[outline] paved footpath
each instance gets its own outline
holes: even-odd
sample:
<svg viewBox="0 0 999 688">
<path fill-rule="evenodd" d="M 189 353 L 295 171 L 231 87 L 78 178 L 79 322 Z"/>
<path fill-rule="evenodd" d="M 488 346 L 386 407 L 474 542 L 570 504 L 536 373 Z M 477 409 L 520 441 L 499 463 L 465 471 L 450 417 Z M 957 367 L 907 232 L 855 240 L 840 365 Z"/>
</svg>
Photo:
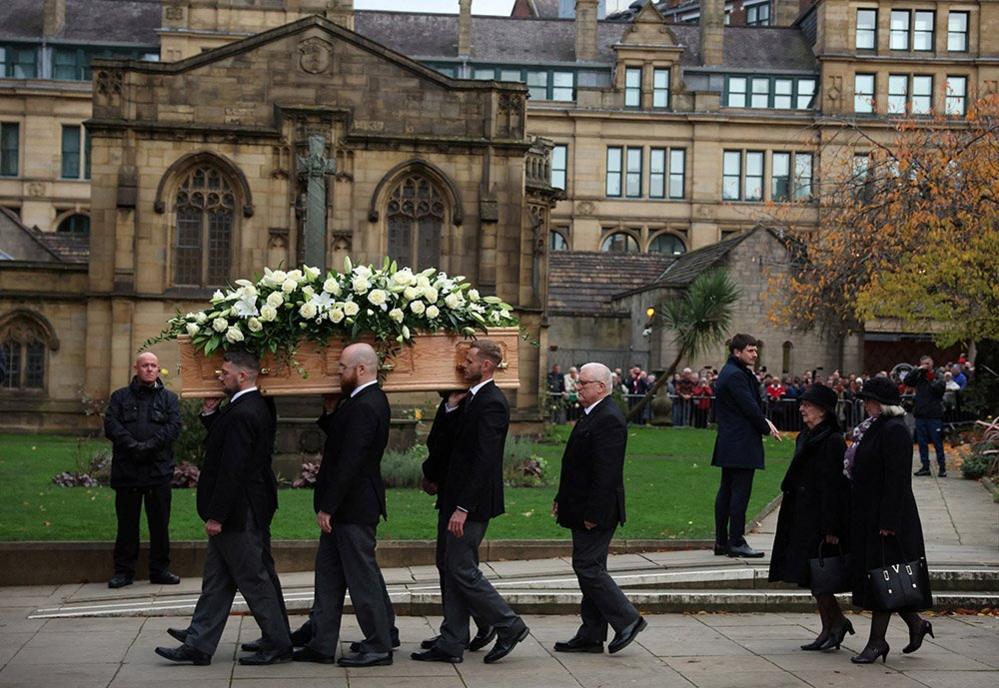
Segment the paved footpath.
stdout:
<svg viewBox="0 0 999 688">
<path fill-rule="evenodd" d="M 908 640 L 903 625 L 896 619 L 889 631 L 890 654 L 886 665 L 852 666 L 848 657 L 863 647 L 870 621 L 863 613 L 850 616 L 858 634 L 848 638 L 841 651 L 826 654 L 801 652 L 797 647 L 818 633 L 817 616 L 803 613 L 698 613 L 696 604 L 683 614 L 646 614 L 650 626 L 633 645 L 617 655 L 563 655 L 552 652 L 554 641 L 572 636 L 579 619 L 570 615 L 528 615 L 531 636 L 498 665 L 484 666 L 481 653 L 467 653 L 465 663 L 456 666 L 418 663 L 408 659 L 420 640 L 433 634 L 440 618 L 433 616 L 399 616 L 402 644 L 393 666 L 359 670 L 297 663 L 266 667 L 242 667 L 235 663 L 238 644 L 259 635 L 251 616 L 231 616 L 211 667 L 174 666 L 152 653 L 155 645 L 175 645 L 164 629 L 185 625 L 200 582 L 192 578 L 173 588 L 138 584 L 111 592 L 101 584 L 0 588 L 0 687 L 65 688 L 148 688 L 196 684 L 198 688 L 342 687 L 361 688 L 486 688 L 637 687 L 682 686 L 742 688 L 808 686 L 972 688 L 999 686 L 999 616 L 932 616 L 936 639 L 929 638 L 917 654 L 906 656 L 899 651 Z M 956 478 L 913 479 L 925 529 L 931 568 L 953 566 L 995 571 L 999 566 L 999 508 L 978 484 Z M 628 593 L 637 599 L 652 594 L 645 576 L 720 576 L 727 580 L 749 571 L 759 572 L 767 563 L 713 557 L 709 551 L 612 556 L 609 566 L 623 582 L 636 581 Z M 493 562 L 482 566 L 491 579 L 508 586 L 509 594 L 571 594 L 571 566 L 564 558 L 523 562 Z M 436 574 L 432 566 L 385 570 L 392 595 L 431 596 Z M 311 573 L 282 574 L 293 609 L 305 609 L 311 598 Z M 775 517 L 772 513 L 750 538 L 752 545 L 769 549 Z M 342 639 L 353 640 L 360 636 L 353 616 L 345 617 Z M 292 620 L 293 625 L 305 620 L 299 611 Z"/>
</svg>

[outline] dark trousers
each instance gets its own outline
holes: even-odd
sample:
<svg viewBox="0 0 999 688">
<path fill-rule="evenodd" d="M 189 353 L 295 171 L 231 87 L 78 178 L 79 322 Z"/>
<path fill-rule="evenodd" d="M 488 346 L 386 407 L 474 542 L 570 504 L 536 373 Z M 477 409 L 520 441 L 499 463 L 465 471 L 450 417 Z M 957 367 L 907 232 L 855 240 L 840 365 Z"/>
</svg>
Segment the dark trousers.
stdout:
<svg viewBox="0 0 999 688">
<path fill-rule="evenodd" d="M 445 554 L 448 531 L 448 523 L 450 515 L 439 511 L 436 540 L 435 561 L 439 574 L 439 583 L 442 599 L 444 599 L 447 582 L 447 576 L 445 562 Z M 473 616 L 479 634 L 486 635 L 491 627 L 487 622 L 477 617 Z M 476 548 L 475 555 L 475 565 L 479 566 L 478 551 Z M 445 634 L 442 627 L 447 623 L 446 617 L 441 623 L 441 635 Z"/>
<path fill-rule="evenodd" d="M 376 537 L 376 525 L 367 525 L 334 523 L 332 533 L 321 535 L 316 559 L 315 584 L 315 596 L 310 618 L 313 635 L 307 646 L 316 652 L 329 657 L 335 656 L 339 641 L 340 629 L 346 593 L 349 589 L 353 608 L 364 637 L 365 651 L 383 653 L 392 651 L 388 598 L 383 578 L 375 557 Z"/>
<path fill-rule="evenodd" d="M 481 572 L 478 565 L 478 548 L 486 532 L 487 522 L 465 521 L 463 537 L 459 538 L 448 532 L 446 536 L 444 557 L 446 577 L 443 593 L 444 615 L 438 647 L 444 652 L 453 656 L 462 656 L 466 645 L 470 641 L 469 618 L 474 615 L 479 621 L 496 628 L 498 636 L 508 638 L 516 635 L 524 629 L 523 621 L 518 617 Z"/>
<path fill-rule="evenodd" d="M 942 435 L 942 419 L 936 418 L 915 418 L 915 432 L 922 468 L 929 470 L 929 443 L 933 444 L 938 465 L 940 470 L 946 470 L 945 457 Z"/>
<path fill-rule="evenodd" d="M 149 569 L 151 574 L 165 572 L 169 570 L 170 556 L 169 527 L 171 500 L 171 486 L 168 482 L 158 486 L 127 488 L 115 488 L 115 507 L 117 519 L 117 534 L 113 553 L 115 573 L 134 577 L 140 544 L 140 521 L 142 505 L 145 501 L 146 515 L 150 539 L 149 550 Z"/>
<path fill-rule="evenodd" d="M 582 594 L 581 611 L 582 624 L 576 634 L 580 638 L 593 642 L 603 642 L 607 639 L 608 625 L 618 632 L 638 620 L 639 613 L 616 584 L 607 571 L 607 561 L 609 545 L 616 529 L 612 528 L 572 529 L 573 546 L 572 563 Z"/>
<path fill-rule="evenodd" d="M 723 467 L 720 484 L 715 503 L 716 543 L 720 545 L 739 546 L 745 544 L 745 530 L 746 512 L 751 494 L 755 469 L 745 468 Z"/>
<path fill-rule="evenodd" d="M 279 651 L 291 647 L 287 618 L 283 603 L 264 562 L 266 533 L 256 525 L 252 512 L 248 511 L 245 531 L 227 530 L 224 523 L 221 534 L 209 537 L 203 576 L 202 590 L 189 627 L 185 644 L 206 654 L 213 654 L 224 629 L 237 590 L 243 595 L 262 633 L 264 649 Z"/>
</svg>

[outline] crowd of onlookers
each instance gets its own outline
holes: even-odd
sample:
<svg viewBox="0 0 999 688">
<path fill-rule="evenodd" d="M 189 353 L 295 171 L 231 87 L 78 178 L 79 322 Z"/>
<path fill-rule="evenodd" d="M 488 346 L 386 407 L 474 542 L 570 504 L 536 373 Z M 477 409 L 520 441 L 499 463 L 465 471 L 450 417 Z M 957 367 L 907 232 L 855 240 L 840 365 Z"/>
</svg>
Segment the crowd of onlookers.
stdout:
<svg viewBox="0 0 999 688">
<path fill-rule="evenodd" d="M 822 369 L 805 371 L 799 375 L 769 373 L 764 366 L 757 372 L 760 397 L 767 415 L 781 430 L 799 430 L 801 421 L 798 411 L 798 399 L 809 385 L 819 382 L 834 390 L 838 395 L 840 421 L 847 427 L 853 427 L 864 418 L 863 403 L 857 396 L 864 382 L 872 377 L 887 377 L 897 385 L 905 403 L 911 404 L 913 390 L 903 383 L 904 376 L 913 366 L 898 365 L 891 371 L 882 370 L 876 373 L 844 374 L 837 370 L 825 375 Z M 698 370 L 684 368 L 665 383 L 665 392 L 672 401 L 672 426 L 703 428 L 714 422 L 713 413 L 714 385 L 719 372 L 717 368 L 706 366 Z M 553 422 L 577 420 L 582 412 L 577 391 L 578 369 L 574 366 L 564 373 L 559 365 L 555 364 L 546 378 Z M 974 373 L 974 366 L 963 353 L 956 362 L 949 362 L 935 369 L 934 374 L 944 381 L 944 422 L 956 422 L 962 419 L 961 396 Z M 655 383 L 656 377 L 637 364 L 624 371 L 620 367 L 613 371 L 614 392 L 634 407 Z M 647 405 L 638 423 L 644 423 L 651 419 L 651 408 Z"/>
</svg>

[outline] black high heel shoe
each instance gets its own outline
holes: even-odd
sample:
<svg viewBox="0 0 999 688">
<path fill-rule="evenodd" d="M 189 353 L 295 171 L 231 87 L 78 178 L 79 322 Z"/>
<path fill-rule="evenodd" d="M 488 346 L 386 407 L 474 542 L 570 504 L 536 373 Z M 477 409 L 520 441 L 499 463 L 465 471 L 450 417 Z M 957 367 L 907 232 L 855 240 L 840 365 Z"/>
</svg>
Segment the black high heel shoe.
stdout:
<svg viewBox="0 0 999 688">
<path fill-rule="evenodd" d="M 825 644 L 829 637 L 829 635 L 824 629 L 817 638 L 813 642 L 799 646 L 802 651 L 818 651 Z"/>
<path fill-rule="evenodd" d="M 817 650 L 824 651 L 834 649 L 838 650 L 848 632 L 852 636 L 855 632 L 851 622 L 846 619 L 841 627 L 831 630 L 829 637 Z"/>
<path fill-rule="evenodd" d="M 915 634 L 910 632 L 910 641 L 908 645 L 902 649 L 902 654 L 909 654 L 918 650 L 921 646 L 926 635 L 935 638 L 932 628 L 932 624 L 926 620 L 922 620 L 919 631 Z"/>
<path fill-rule="evenodd" d="M 879 656 L 884 664 L 890 649 L 888 644 L 884 643 L 883 645 L 873 648 L 865 648 L 859 655 L 852 657 L 850 661 L 855 664 L 868 664 L 875 663 Z"/>
</svg>

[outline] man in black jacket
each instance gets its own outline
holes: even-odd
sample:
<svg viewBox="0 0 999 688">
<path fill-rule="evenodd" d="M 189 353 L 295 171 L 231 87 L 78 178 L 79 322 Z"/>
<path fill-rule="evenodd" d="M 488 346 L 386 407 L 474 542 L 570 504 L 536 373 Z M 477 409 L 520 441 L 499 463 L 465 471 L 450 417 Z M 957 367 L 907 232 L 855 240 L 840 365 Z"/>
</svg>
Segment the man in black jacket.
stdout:
<svg viewBox="0 0 999 688">
<path fill-rule="evenodd" d="M 471 385 L 461 413 L 455 424 L 453 441 L 445 479 L 439 499 L 441 517 L 447 516 L 447 532 L 444 550 L 445 571 L 444 616 L 440 637 L 431 649 L 411 654 L 418 661 L 462 662 L 464 649 L 469 642 L 469 616 L 473 615 L 497 630 L 498 640 L 483 661 L 493 663 L 508 655 L 517 644 L 527 638 L 529 630 L 478 569 L 478 549 L 490 519 L 504 512 L 502 467 L 504 446 L 509 424 L 509 409 L 506 399 L 493 381 L 494 370 L 502 361 L 502 349 L 491 340 L 477 340 L 469 349 L 460 367 L 464 380 Z M 451 412 L 458 412 L 456 395 L 449 405 Z"/>
<path fill-rule="evenodd" d="M 919 366 L 911 371 L 903 380 L 905 385 L 915 389 L 915 395 L 913 413 L 915 420 L 915 434 L 919 449 L 921 467 L 914 475 L 919 476 L 931 476 L 929 460 L 929 442 L 933 443 L 938 465 L 938 477 L 946 477 L 946 462 L 942 436 L 942 427 L 944 412 L 943 398 L 945 393 L 945 380 L 934 372 L 932 357 L 924 356 L 920 359 Z"/>
<path fill-rule="evenodd" d="M 623 471 L 627 437 L 626 419 L 617 404 L 609 398 L 612 391 L 612 373 L 604 364 L 589 363 L 581 367 L 578 383 L 579 395 L 584 414 L 573 428 L 563 455 L 560 480 L 552 511 L 561 526 L 571 529 L 573 544 L 572 562 L 583 596 L 581 607 L 582 624 L 572 639 L 555 644 L 555 651 L 602 653 L 609 625 L 615 629 L 616 636 L 609 645 L 609 652 L 615 653 L 627 646 L 648 625 L 610 576 L 606 568 L 609 546 L 616 528 L 626 520 Z"/>
<path fill-rule="evenodd" d="M 170 552 L 169 527 L 174 456 L 172 446 L 180 434 L 181 422 L 177 395 L 166 389 L 159 378 L 160 368 L 157 357 L 148 351 L 137 356 L 134 366 L 135 374 L 128 386 L 117 390 L 112 394 L 104 419 L 105 435 L 114 443 L 110 483 L 115 492 L 115 508 L 117 519 L 117 535 L 114 550 L 114 574 L 108 582 L 108 588 L 118 588 L 132 584 L 139 551 L 139 520 L 144 500 L 150 540 L 149 563 L 150 582 L 156 584 L 178 584 L 181 578 L 169 571 Z"/>
<path fill-rule="evenodd" d="M 392 664 L 392 628 L 394 619 L 382 575 L 375 556 L 377 523 L 386 514 L 384 485 L 380 473 L 380 462 L 388 441 L 390 409 L 387 397 L 377 384 L 378 361 L 376 351 L 367 343 L 355 343 L 343 349 L 338 366 L 342 391 L 347 395 L 333 413 L 325 413 L 318 422 L 328 435 L 314 493 L 314 505 L 321 534 L 316 563 L 314 604 L 310 616 L 312 636 L 307 645 L 293 655 L 296 661 L 332 662 L 338 644 L 345 594 L 349 588 L 352 603 L 365 639 L 352 654 L 339 658 L 340 666 L 361 667 Z"/>
<path fill-rule="evenodd" d="M 283 601 L 268 566 L 269 527 L 277 507 L 277 484 L 271 465 L 275 434 L 274 411 L 256 388 L 260 361 L 246 351 L 233 350 L 226 353 L 219 379 L 231 401 L 219 411 L 217 400 L 206 400 L 202 417 L 209 431 L 205 440 L 205 455 L 197 489 L 197 509 L 209 537 L 201 592 L 189 628 L 181 633 L 170 628 L 170 635 L 185 638 L 179 648 L 156 647 L 157 654 L 173 661 L 209 665 L 225 626 L 237 589 L 242 593 L 263 635 L 256 653 L 239 659 L 240 664 L 258 665 L 289 661 L 293 656 Z"/>
</svg>

